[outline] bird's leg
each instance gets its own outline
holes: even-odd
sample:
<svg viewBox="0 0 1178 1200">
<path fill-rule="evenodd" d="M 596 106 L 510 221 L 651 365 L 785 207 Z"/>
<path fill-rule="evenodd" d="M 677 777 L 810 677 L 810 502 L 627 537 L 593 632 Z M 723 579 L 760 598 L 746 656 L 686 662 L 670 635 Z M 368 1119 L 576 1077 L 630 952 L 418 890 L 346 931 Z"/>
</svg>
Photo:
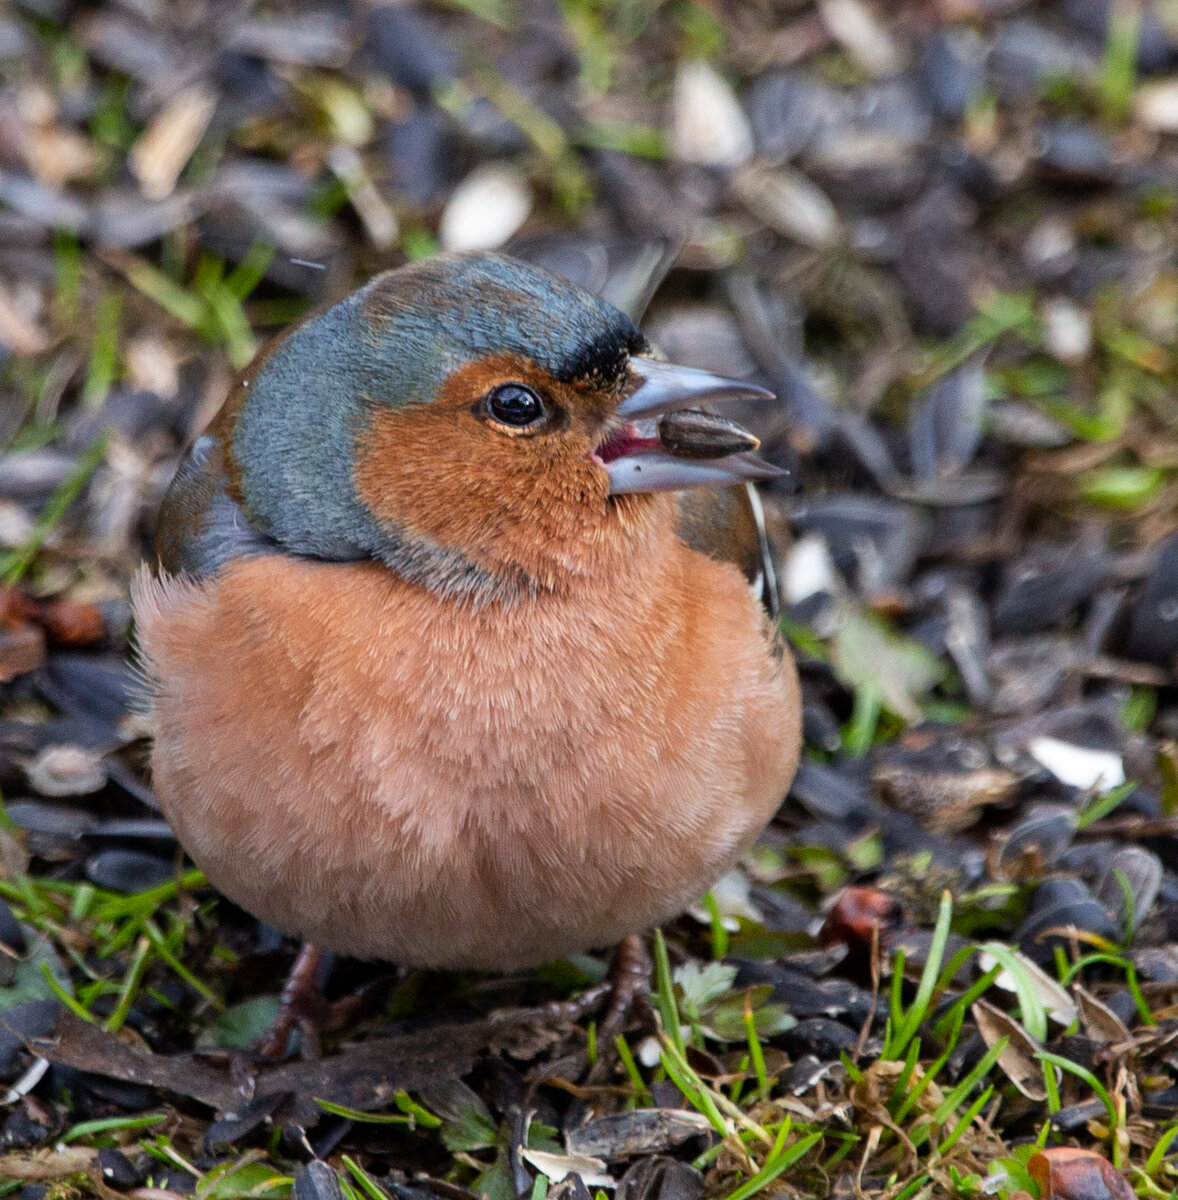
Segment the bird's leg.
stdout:
<svg viewBox="0 0 1178 1200">
<path fill-rule="evenodd" d="M 606 979 L 588 988 L 572 999 L 550 1002 L 544 1006 L 545 1013 L 550 1020 L 576 1022 L 600 1010 L 607 1001 L 608 1007 L 599 1028 L 599 1036 L 608 1035 L 611 1044 L 614 1037 L 622 1031 L 638 998 L 649 993 L 651 967 L 641 935 L 628 935 L 615 947 Z"/>
<path fill-rule="evenodd" d="M 305 1051 L 313 1058 L 318 1054 L 318 1019 L 325 1005 L 325 1001 L 318 978 L 324 959 L 324 951 L 304 940 L 282 988 L 277 1016 L 255 1051 L 257 1057 L 274 1060 L 281 1059 L 285 1054 L 291 1033 L 297 1028 L 302 1033 Z"/>
<path fill-rule="evenodd" d="M 581 1080 L 582 1086 L 588 1089 L 600 1088 L 611 1079 L 618 1057 L 615 1041 L 626 1029 L 637 1011 L 648 1005 L 652 966 L 641 935 L 634 934 L 623 938 L 615 948 L 607 979 L 610 988 L 608 1006 L 597 1028 L 596 1041 L 598 1051 L 596 1060 Z M 575 1099 L 572 1111 L 582 1122 L 602 1114 L 600 1098 L 587 1098 Z"/>
<path fill-rule="evenodd" d="M 650 991 L 651 964 L 642 936 L 636 934 L 625 937 L 615 948 L 606 982 L 589 989 L 576 999 L 550 1006 L 551 1010 L 565 1019 L 578 1020 L 605 1005 L 605 1011 L 598 1025 L 596 1034 L 597 1056 L 592 1066 L 588 1064 L 587 1050 L 583 1048 L 548 1064 L 531 1078 L 533 1088 L 554 1077 L 574 1078 L 580 1075 L 582 1088 L 597 1089 L 608 1083 L 617 1061 L 616 1039 L 628 1026 L 637 1009 L 647 1004 Z M 582 1096 L 574 1100 L 570 1114 L 578 1114 L 577 1119 L 587 1120 L 598 1113 L 596 1099 Z"/>
<path fill-rule="evenodd" d="M 635 1008 L 649 997 L 652 965 L 641 934 L 632 934 L 622 939 L 615 948 L 607 979 L 610 987 L 608 1007 L 598 1029 L 598 1038 L 611 1047 L 616 1037 L 623 1032 Z"/>
</svg>

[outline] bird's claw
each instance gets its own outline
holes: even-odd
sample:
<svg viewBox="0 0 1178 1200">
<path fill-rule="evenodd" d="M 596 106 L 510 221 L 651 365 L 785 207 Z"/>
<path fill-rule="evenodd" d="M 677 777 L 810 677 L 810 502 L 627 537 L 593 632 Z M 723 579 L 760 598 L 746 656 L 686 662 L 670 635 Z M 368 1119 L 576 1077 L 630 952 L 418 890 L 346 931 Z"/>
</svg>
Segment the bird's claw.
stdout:
<svg viewBox="0 0 1178 1200">
<path fill-rule="evenodd" d="M 623 1032 L 642 1005 L 648 1005 L 652 965 L 641 935 L 634 934 L 626 937 L 616 946 L 607 978 L 609 1005 L 598 1027 L 598 1040 L 612 1047 L 615 1038 Z"/>
<path fill-rule="evenodd" d="M 300 1052 L 303 1058 L 316 1059 L 320 1056 L 320 1035 L 329 1007 L 321 989 L 319 976 L 324 960 L 324 953 L 312 944 L 303 942 L 283 986 L 277 1015 L 268 1030 L 249 1047 L 248 1055 L 257 1061 L 271 1063 L 280 1061 L 288 1055 L 291 1034 L 297 1030 L 301 1035 Z"/>
</svg>

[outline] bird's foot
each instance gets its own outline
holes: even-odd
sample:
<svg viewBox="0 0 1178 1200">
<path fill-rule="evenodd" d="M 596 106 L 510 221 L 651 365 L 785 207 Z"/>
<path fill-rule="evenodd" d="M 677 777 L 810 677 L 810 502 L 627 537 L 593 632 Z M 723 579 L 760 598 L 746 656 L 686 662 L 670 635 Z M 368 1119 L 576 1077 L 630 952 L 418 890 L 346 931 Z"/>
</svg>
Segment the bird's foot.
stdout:
<svg viewBox="0 0 1178 1200">
<path fill-rule="evenodd" d="M 325 960 L 324 952 L 310 943 L 303 942 L 282 988 L 277 1016 L 267 1031 L 250 1049 L 251 1055 L 259 1060 L 274 1062 L 286 1057 L 291 1035 L 297 1030 L 301 1035 L 301 1054 L 307 1058 L 318 1058 L 320 1049 L 319 1036 L 329 1006 L 323 994 L 319 976 Z"/>
<path fill-rule="evenodd" d="M 616 1039 L 638 1020 L 650 1025 L 649 1005 L 651 962 L 641 935 L 630 935 L 616 945 L 606 980 L 573 999 L 548 1006 L 553 1016 L 576 1022 L 595 1012 L 604 1010 L 596 1029 L 596 1054 L 591 1062 L 587 1045 L 547 1064 L 530 1078 L 533 1088 L 551 1079 L 578 1080 L 572 1112 L 580 1114 L 576 1120 L 587 1120 L 597 1113 L 597 1093 L 608 1084 L 619 1057 Z"/>
<path fill-rule="evenodd" d="M 622 940 L 615 948 L 606 980 L 590 987 L 571 999 L 551 1002 L 544 1007 L 544 1016 L 550 1020 L 576 1023 L 608 1006 L 599 1024 L 598 1037 L 607 1037 L 610 1043 L 625 1027 L 638 1003 L 649 995 L 651 966 L 641 935 L 630 935 Z"/>
<path fill-rule="evenodd" d="M 599 1065 L 612 1059 L 615 1040 L 637 1016 L 644 1016 L 649 1008 L 650 986 L 650 956 L 640 934 L 630 934 L 615 946 L 606 982 L 607 990 L 602 999 L 608 1001 L 605 1013 L 597 1024 L 597 1045 L 599 1049 Z"/>
<path fill-rule="evenodd" d="M 607 978 L 609 1003 L 598 1027 L 598 1041 L 612 1047 L 616 1037 L 622 1033 L 635 1015 L 649 1003 L 652 965 L 642 935 L 632 934 L 621 940 L 615 948 Z"/>
</svg>

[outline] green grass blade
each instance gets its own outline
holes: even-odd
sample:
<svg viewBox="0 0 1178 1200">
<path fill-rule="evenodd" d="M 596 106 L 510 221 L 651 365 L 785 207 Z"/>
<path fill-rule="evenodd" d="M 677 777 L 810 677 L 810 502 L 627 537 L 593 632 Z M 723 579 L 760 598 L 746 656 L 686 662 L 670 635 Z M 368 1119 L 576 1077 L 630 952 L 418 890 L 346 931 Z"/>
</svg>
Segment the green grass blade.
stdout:
<svg viewBox="0 0 1178 1200">
<path fill-rule="evenodd" d="M 663 1027 L 663 1032 L 682 1057 L 685 1051 L 680 1025 L 680 1017 L 674 991 L 674 986 L 666 943 L 661 930 L 656 929 L 654 937 L 656 976 L 656 992 L 657 1004 Z"/>
<path fill-rule="evenodd" d="M 938 916 L 927 958 L 912 1006 L 904 1016 L 899 1026 L 894 1029 L 890 1043 L 884 1051 L 884 1058 L 897 1059 L 904 1054 L 909 1044 L 927 1015 L 938 979 L 942 968 L 952 919 L 952 896 L 946 889 L 942 894 Z"/>
<path fill-rule="evenodd" d="M 771 1158 L 765 1167 L 743 1185 L 728 1195 L 724 1200 L 748 1200 L 763 1190 L 786 1170 L 797 1163 L 816 1145 L 822 1140 L 823 1134 L 819 1131 L 801 1139 L 792 1147 L 777 1158 Z"/>
</svg>

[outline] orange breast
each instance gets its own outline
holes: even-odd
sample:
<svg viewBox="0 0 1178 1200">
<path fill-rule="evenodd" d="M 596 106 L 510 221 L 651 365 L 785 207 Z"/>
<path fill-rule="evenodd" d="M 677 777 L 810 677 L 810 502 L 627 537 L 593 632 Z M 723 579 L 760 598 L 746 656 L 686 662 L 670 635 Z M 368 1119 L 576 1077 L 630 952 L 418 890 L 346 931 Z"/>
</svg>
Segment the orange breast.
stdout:
<svg viewBox="0 0 1178 1200">
<path fill-rule="evenodd" d="M 678 913 L 729 867 L 775 812 L 797 764 L 800 720 L 794 666 L 770 654 L 763 617 L 735 567 L 709 561 L 670 536 L 603 586 L 541 597 L 509 607 L 443 600 L 373 564 L 323 564 L 276 556 L 237 561 L 202 583 L 140 575 L 134 596 L 140 646 L 155 687 L 154 779 L 159 800 L 189 854 L 227 896 L 272 925 L 341 952 L 420 965 L 503 968 L 533 964 L 616 940 Z"/>
</svg>

